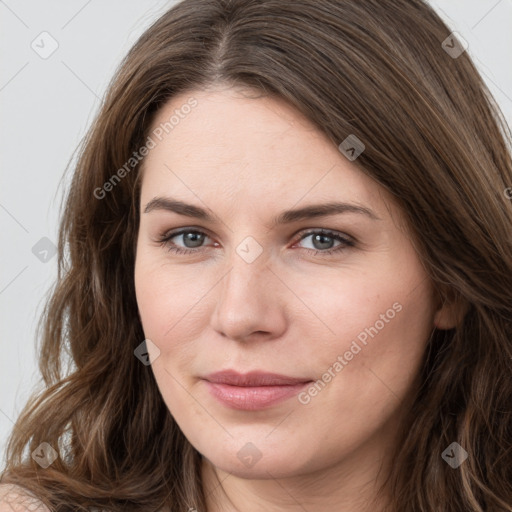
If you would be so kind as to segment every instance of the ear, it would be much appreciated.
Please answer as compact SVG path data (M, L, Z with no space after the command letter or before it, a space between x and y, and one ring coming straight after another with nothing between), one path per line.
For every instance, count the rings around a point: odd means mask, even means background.
M455 328L459 326L469 309L469 304L451 289L450 289L445 297L439 301L440 305L435 313L433 321L434 325L437 329L444 330Z

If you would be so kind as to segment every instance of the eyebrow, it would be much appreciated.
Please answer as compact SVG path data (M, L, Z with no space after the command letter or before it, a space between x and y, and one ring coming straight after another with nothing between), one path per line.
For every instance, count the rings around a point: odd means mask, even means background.
M343 202L329 202L327 203L309 205L301 208L288 210L282 212L272 220L271 226L275 226L320 217L348 213L352 213L363 214L373 220L382 220L369 208L355 204ZM195 218L212 223L220 221L220 219L203 208L168 197L155 197L145 205L144 213L148 213L156 210L164 210L176 213L181 215Z

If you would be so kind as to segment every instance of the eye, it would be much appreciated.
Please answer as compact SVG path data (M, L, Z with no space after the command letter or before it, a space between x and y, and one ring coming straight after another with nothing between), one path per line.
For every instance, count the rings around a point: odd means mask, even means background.
M190 254L200 251L205 240L210 237L202 231L189 228L185 228L180 230L163 234L158 241L171 252L178 254ZM329 255L347 248L355 246L355 242L347 236L340 233L322 229L305 232L297 243L301 242L307 238L312 237L313 248L305 248L309 251L313 251L313 254ZM185 247L181 247L171 240L180 238ZM338 245L332 246L337 241Z
M354 247L355 245L354 241L347 236L340 233L322 229L318 230L312 230L303 234L299 241L300 243L307 238L312 237L311 241L313 246L310 250L315 254L326 254L328 255L340 251L349 247ZM335 241L340 243L336 246L332 246Z
M188 228L166 234L165 234L160 238L159 242L171 252L178 254L186 254L196 252L201 249L201 245L208 236L207 234L201 231ZM170 240L181 237L185 245L185 248L180 247Z

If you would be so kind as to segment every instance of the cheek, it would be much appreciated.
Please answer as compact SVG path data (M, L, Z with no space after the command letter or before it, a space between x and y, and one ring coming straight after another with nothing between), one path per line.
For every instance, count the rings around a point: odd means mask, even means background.
M190 397L185 389L189 389L194 382L193 377L197 355L201 353L200 339L209 319L209 310L212 306L210 291L218 278L209 281L207 272L200 272L205 278L197 279L197 268L192 276L190 268L170 265L162 259L155 258L154 254L145 254L141 252L138 256L135 267L135 283L137 303L145 337L153 342L159 349L159 357L152 363L151 368L166 405L174 413L190 405Z
M174 412L182 410L186 407L187 398L178 382L188 387L188 383L183 381L181 368L189 368L197 348L195 340L199 338L201 311L201 297L205 292L199 289L184 272L161 261L155 261L154 255L150 257L142 251L137 254L134 277L137 303L145 337L153 342L159 349L159 355L150 366L167 408Z
M318 274L312 279L295 278L293 284L294 292L302 299L301 304L306 304L308 309L294 311L293 323L298 324L310 342L303 345L305 349L311 349L311 361L319 360L324 353L332 357L333 352L341 354L350 349L352 341L357 340L361 344L372 338L369 332L375 334L374 326L377 321L377 331L389 330L389 325L399 323L400 313L396 311L403 308L398 303L403 295L400 289L389 283L379 275L371 274L353 269L349 269L336 276L332 273L323 275Z
M370 416L377 415L385 416L396 404L396 399L401 401L409 391L419 371L432 327L433 315L429 283L417 275L409 280L400 282L398 287L394 281L381 282L373 279L365 283L361 280L349 295L341 290L332 297L332 301L324 301L324 316L336 332L336 337L323 342L322 350L310 353L311 360L318 361L317 369L320 380L312 394L324 395L325 402L351 408L356 404ZM358 418L364 420L366 413Z
M350 295L340 293L337 297L337 303L322 311L335 327L336 339L328 343L324 340L321 350L310 351L306 356L314 363L318 380L299 398L312 431L325 433L328 447L334 453L339 455L338 447L353 446L389 425L402 411L420 369L431 326L431 312L429 308L429 289L423 285L410 293L414 286L389 287L379 286L377 281L373 279L373 286L365 286ZM342 429L333 429L333 424L344 425ZM326 446L319 446L317 450L324 450ZM333 456L326 452L326 457Z
M142 251L137 258L135 268L135 284L137 304L146 336L158 343L163 351L173 339L193 339L195 333L199 332L201 313L207 300L206 295L211 286L206 279L195 279L185 267L169 265L164 258L155 258L155 256L147 255Z

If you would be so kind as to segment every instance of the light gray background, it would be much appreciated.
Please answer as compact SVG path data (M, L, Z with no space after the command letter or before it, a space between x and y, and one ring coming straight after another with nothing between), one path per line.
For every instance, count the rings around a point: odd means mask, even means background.
M48 253L46 262L42 261L31 250L45 236L56 244L58 228L60 201L71 172L64 177L65 168L98 109L107 85L119 62L143 31L175 1L98 0L42 1L0 0L0 45L2 56L0 79L1 122L0 126L1 164L0 217L2 243L0 283L0 455L3 461L5 442L15 419L39 378L36 361L35 328L48 292L56 277L57 258ZM512 0L436 0L431 3L452 29L460 33L469 44L468 50L501 107L508 121L512 126L512 70L510 58L512 51ZM51 41L40 33L47 31L59 45L49 58L43 58L30 46L38 44L42 51L50 48Z

